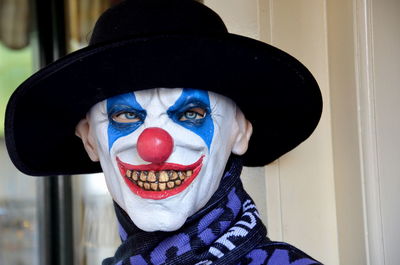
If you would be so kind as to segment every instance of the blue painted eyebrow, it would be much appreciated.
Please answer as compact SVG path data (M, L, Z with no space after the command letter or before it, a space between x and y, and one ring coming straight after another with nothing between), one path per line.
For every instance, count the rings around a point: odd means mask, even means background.
M184 111L186 106L190 107L191 109L191 105L196 105L201 106L210 110L210 103L208 93L207 91L184 88L181 95L174 104L170 107L169 108L167 112L170 113L175 112Z
M107 110L108 114L111 110L112 112L113 107L118 106L128 106L139 111L144 111L144 110L141 105L137 102L135 95L133 92L129 92L131 93L127 93L115 96L107 99Z

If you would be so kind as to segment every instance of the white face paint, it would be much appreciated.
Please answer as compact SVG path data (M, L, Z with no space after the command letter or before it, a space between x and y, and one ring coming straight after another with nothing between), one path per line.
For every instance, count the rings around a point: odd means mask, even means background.
M96 142L96 151L105 175L108 188L113 198L127 213L135 224L141 229L147 231L171 231L179 229L189 217L203 207L218 188L227 160L233 149L236 154L244 154L251 132L251 127L235 104L228 98L211 92L189 89L170 89L158 88L119 95L96 104L90 111L88 116L91 135Z

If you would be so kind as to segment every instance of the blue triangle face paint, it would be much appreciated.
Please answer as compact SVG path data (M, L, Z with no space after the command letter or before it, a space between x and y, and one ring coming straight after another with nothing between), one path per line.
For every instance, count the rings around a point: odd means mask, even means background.
M109 121L108 132L108 140L109 148L110 150L115 141L121 137L125 136L130 134L139 128L143 124L147 114L146 112L137 101L135 96L133 92L129 93L123 94L107 99L107 112ZM130 117L134 118L135 122L123 123L116 121L112 118L118 115L124 115L128 118Z
M207 91L193 89L189 89L185 88L175 104L170 107L167 112L170 118L176 123L193 132L198 135L203 139L207 146L210 152L210 146L213 138L214 132L214 126L213 121L211 117L211 111L209 95ZM196 113L193 113L193 110L198 108L205 111L203 117L195 117Z

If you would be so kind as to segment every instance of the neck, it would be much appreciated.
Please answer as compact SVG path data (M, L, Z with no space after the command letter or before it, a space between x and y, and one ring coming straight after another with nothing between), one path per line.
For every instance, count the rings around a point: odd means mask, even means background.
M250 247L259 243L266 238L266 230L259 217L258 213L252 200L244 190L240 178L242 166L239 158L232 157L229 161L219 187L205 207L189 218L179 230L172 232L145 232L136 227L125 212L115 203L115 208L120 227L120 235L123 242L117 251L115 257L107 259L102 264L117 264L121 261L126 260L133 264L205 264L218 261L222 264L227 264L241 257L240 253L246 254ZM235 253L234 260L231 253Z

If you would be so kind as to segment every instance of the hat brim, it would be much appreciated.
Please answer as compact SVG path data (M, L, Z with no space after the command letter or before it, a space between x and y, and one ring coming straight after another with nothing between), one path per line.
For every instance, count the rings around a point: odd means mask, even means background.
M321 94L317 83L305 66L288 54L270 45L248 38L232 34L210 36L204 35L176 35L138 37L85 48L62 58L37 72L18 87L7 105L5 131L6 143L11 158L16 167L26 174L44 176L48 175L92 173L101 171L100 164L90 161L79 138L75 136L75 127L93 105L103 100L121 93L160 87L169 88L193 88L211 91L227 96L234 100L252 124L254 129L247 152L243 157L245 166L264 166L295 147L308 138L318 124L322 109Z

